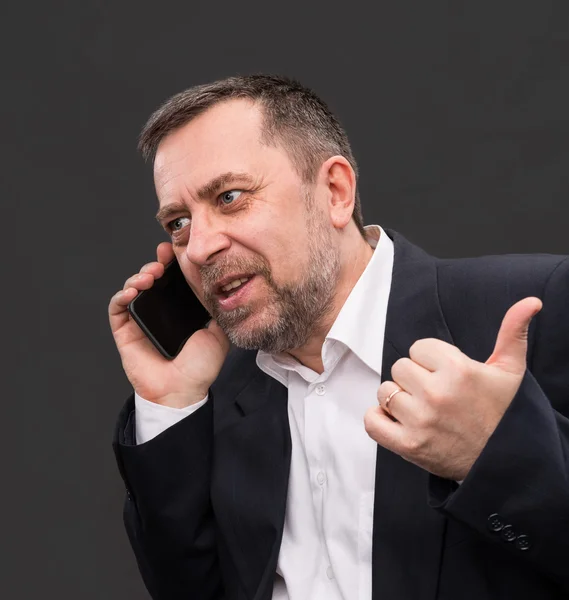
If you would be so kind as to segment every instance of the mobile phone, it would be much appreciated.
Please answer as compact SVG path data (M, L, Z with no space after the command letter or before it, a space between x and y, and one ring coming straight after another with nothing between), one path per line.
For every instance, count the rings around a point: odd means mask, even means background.
M188 338L196 331L205 327L211 317L207 311L186 281L176 259L166 266L163 276L155 281L151 289L141 291L128 305L128 309L131 316L163 356L172 360L180 352Z

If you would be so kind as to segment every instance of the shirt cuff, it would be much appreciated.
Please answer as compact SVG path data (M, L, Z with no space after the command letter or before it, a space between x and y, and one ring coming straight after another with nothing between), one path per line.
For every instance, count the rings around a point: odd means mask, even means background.
M204 405L208 399L208 394L204 399L197 403L183 408L176 408L160 405L156 403L148 401L135 393L135 417L136 443L139 445L149 441L170 427L174 425Z

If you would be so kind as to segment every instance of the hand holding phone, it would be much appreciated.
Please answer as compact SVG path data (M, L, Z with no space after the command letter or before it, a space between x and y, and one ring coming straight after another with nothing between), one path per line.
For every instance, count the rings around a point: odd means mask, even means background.
M151 288L140 291L128 306L129 313L161 354L166 358L171 359L175 358L191 335L206 326L211 317L196 295L186 281L177 261L173 260L165 267L163 275L155 280Z
M194 331L173 358L165 358L168 354L166 338L161 335L161 331L148 322L147 329L149 325L153 328L154 343L144 332L129 313L128 306L140 292L152 289L164 275L166 266L175 259L171 244L164 242L157 247L158 261L143 266L139 273L127 279L122 290L113 296L109 305L109 321L126 375L137 393L145 399L156 403L179 408L199 402L207 395L210 386L217 376L229 350L229 340L214 320L208 328L200 328ZM148 295L151 301L144 304L144 312L151 306L160 306L155 302L157 298L177 301L177 294L170 294L178 289L179 280L173 271L175 286L167 285L156 289L158 293ZM154 345L160 339L163 352Z

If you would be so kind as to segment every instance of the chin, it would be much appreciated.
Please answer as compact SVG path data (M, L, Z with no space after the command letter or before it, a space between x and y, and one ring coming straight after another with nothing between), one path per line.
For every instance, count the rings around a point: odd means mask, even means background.
M264 350L269 352L273 352L273 342L274 332L270 331L275 318L268 314L266 309L262 309L261 314L253 313L237 324L227 328L225 332L231 342L236 346L243 349L252 350Z
M253 337L260 334L268 325L266 315L253 312L251 312L236 323L228 325L226 332L228 336L237 338L242 337L244 338ZM260 312L264 313L267 311L263 310Z

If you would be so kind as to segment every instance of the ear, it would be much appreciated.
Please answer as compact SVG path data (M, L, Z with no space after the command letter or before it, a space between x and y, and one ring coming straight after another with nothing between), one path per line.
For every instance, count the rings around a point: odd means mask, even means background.
M327 209L329 213L331 222L334 227L338 229L344 229L351 220L354 208L356 185L356 179L354 171L349 162L342 156L333 156L325 161L320 168L319 178L322 184L327 188L328 194Z

